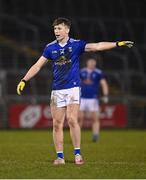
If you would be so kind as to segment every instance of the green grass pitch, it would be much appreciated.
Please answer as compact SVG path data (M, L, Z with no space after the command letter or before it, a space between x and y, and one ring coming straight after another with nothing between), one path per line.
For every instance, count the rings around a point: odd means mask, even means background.
M68 131L65 131L65 140L64 151L66 162L66 164L62 166L54 166L52 163L56 156L52 139L52 132L44 130L32 131L33 130L25 131L4 131L0 130L0 178L41 178L59 178L57 179L66 178L110 178L146 178L146 131L130 130L102 130L100 136L100 141L97 143L91 143L91 131L82 131L82 153L86 162L83 166L76 166L73 161L73 148Z

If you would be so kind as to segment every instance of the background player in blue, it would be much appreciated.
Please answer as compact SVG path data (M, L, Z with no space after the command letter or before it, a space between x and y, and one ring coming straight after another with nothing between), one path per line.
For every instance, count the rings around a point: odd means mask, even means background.
M109 93L107 81L106 81L104 73L103 73L100 69L96 68L97 60L91 57L92 58L87 59L86 66L85 68L81 69L80 73L81 81L81 101L80 106L79 123L81 128L84 120L84 119L87 115L91 118L92 122L91 121L92 127L92 134L93 134L92 138L93 142L96 142L98 140L100 127L99 112L100 111L99 106L99 93L100 87L101 85L102 95L103 95L102 100L105 103L109 102L108 101L108 93Z
M79 59L79 56L85 51L97 51L108 50L116 47L123 46L133 47L133 42L129 41L110 42L88 43L84 42L86 41L71 39L69 35L71 23L69 19L63 18L57 18L53 24L54 32L56 40L48 44L44 50L43 54L33 66L29 70L20 82L17 87L17 93L20 95L24 88L27 81L34 77L47 62L49 58L52 62L53 74L52 90L51 97L51 112L53 120L53 137L56 151L57 155L57 159L54 162L56 165L65 163L63 151L63 126L65 114L69 125L71 138L74 148L75 160L75 164L79 165L84 163L81 155L80 146L81 138L80 127L78 122L78 118L80 97L79 87L80 87Z

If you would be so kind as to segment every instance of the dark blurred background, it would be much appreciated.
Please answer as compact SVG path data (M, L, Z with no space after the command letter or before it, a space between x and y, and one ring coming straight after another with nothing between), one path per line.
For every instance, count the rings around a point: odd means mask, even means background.
M88 42L111 41L128 40L134 41L135 45L132 49L124 48L118 48L108 51L91 54L98 58L99 67L106 72L110 90L110 104L123 104L127 109L127 121L124 127L133 128L146 128L146 42L146 0L28 0L0 0L0 128L8 128L13 127L10 121L15 124L15 120L25 103L35 105L39 103L44 103L49 104L51 81L52 78L51 67L49 63L39 74L28 83L23 96L19 97L16 93L16 86L28 69L40 56L46 44L54 40L54 37L51 24L52 26L53 19L61 16L71 19L72 22L71 35L74 38L84 39ZM81 68L84 64L84 59L89 55L85 53L81 58Z

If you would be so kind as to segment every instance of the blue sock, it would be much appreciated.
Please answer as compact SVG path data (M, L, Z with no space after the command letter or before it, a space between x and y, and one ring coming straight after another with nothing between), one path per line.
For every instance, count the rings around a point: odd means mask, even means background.
M57 158L62 158L63 160L64 156L64 155L62 151L58 151L60 152L57 152Z
M75 148L74 151L75 156L76 155L80 155L81 153L80 148Z

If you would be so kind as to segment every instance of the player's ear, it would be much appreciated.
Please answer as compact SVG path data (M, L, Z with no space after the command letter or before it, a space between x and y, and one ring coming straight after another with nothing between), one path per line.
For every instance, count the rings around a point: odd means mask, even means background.
M69 33L70 32L70 28L66 27L66 33Z

